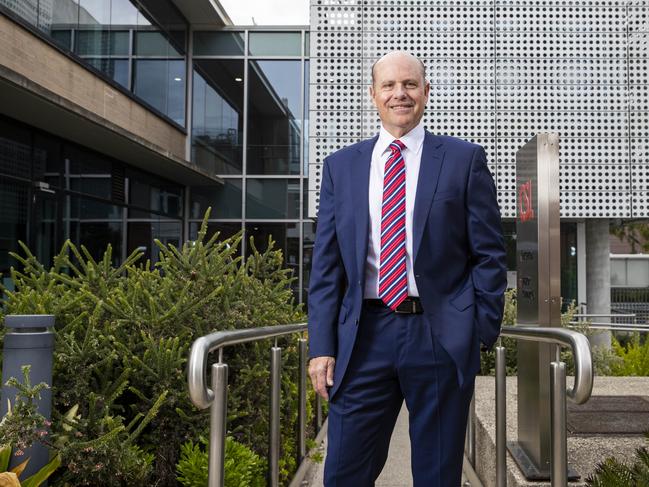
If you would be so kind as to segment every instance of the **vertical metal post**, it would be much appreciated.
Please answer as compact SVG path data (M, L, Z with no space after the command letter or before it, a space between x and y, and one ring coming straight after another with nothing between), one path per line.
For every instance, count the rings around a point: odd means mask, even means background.
M565 487L567 484L567 444L566 421L566 376L565 363L561 362L553 362L550 364L551 400L551 438L552 450L551 483L551 487Z
M307 405L306 396L307 386L306 381L307 359L307 340L303 338L298 339L299 357L298 399L298 464L306 455L306 425Z
M469 412L466 431L465 444L465 453L471 465L475 468L475 399L475 392L469 405Z
M322 414L322 399L320 395L316 393L315 398L315 405L316 413L315 411L316 427L316 431L320 431L322 427L323 423Z
M224 487L224 464L226 433L227 397L228 365L221 363L212 364L212 388L214 395L210 410L210 431L209 454L208 481L208 487Z
M495 398L496 406L496 487L506 487L507 483L506 452L506 364L505 347L499 345L495 347L496 369L496 376L495 380L496 384Z
M270 487L279 487L279 466L280 444L280 400L281 378L281 348L275 346L271 348L271 392L270 425L269 468L269 483Z

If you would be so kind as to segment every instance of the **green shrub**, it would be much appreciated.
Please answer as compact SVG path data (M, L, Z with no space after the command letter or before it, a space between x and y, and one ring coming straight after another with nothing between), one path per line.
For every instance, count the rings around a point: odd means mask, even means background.
M267 467L266 461L247 447L228 436L226 440L225 459L225 474L224 483L225 487L265 487ZM178 480L184 487L206 487L208 479L208 453L209 443L205 437L200 437L199 442L195 444L191 441L184 443L181 448L181 455L177 466Z
M141 254L135 251L119 266L114 268L110 245L100 260L93 259L86 249L66 242L48 270L23 245L23 255L12 254L22 266L11 271L15 291L4 290L4 314L53 314L56 318L53 391L54 425L63 424L63 413L78 406L77 418L68 425L73 431L57 431L71 440L64 454L62 472L58 472L50 485L89 485L103 473L102 480L114 471L115 485L154 485L158 487L177 486L175 468L182 444L204 432L210 419L206 411L199 411L188 401L186 361L194 339L214 331L301 322L305 315L293 299L291 270L283 269L283 255L270 244L262 254L250 243L251 256L243 262L240 256L241 234L219 242L218 234L206 240L207 214L196 240L177 248L158 243L160 259L154 268L141 261ZM238 441L251 447L259 456L267 456L268 432L269 347L270 340L225 349L225 361L231 366L227 426ZM294 336L278 340L284 348L281 415L282 433L281 470L285 482L295 469L296 375L298 363ZM143 476L135 480L129 472L139 469Z
M649 340L645 340L643 344L639 333L634 333L631 338L625 345L621 345L613 336L612 343L612 348L619 359L611 362L610 367L611 375L618 376L649 376Z
M589 476L586 480L587 485L593 487L640 487L649 486L649 450L645 447L641 447L636 450L635 457L630 464L623 462L611 457L598 465L594 473ZM649 440L649 433L645 433L645 437Z

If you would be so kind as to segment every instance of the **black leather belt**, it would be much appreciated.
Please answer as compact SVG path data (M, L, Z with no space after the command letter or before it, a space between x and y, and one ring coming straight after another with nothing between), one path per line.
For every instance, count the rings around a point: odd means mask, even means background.
M395 313L404 314L419 314L423 313L423 308L420 301L419 297L408 297L396 308ZM363 301L364 305L371 307L382 308L387 308L386 304L380 299L364 299Z

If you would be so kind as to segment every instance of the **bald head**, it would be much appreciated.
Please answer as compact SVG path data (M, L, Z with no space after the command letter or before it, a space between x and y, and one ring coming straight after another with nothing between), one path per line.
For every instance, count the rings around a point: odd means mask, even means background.
M416 65L421 74L422 80L425 84L426 78L426 73L424 64L419 58L405 51L393 51L386 54L373 63L371 70L372 85L374 85L376 78L376 69L380 69L380 66L384 64L390 64L391 62L400 61L411 62Z

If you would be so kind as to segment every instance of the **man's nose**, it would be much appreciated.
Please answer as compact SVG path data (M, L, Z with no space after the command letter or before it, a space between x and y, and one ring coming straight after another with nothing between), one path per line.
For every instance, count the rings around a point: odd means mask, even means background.
M401 84L396 84L394 89L393 96L395 98L401 99L405 97L406 95L406 91L403 85Z

